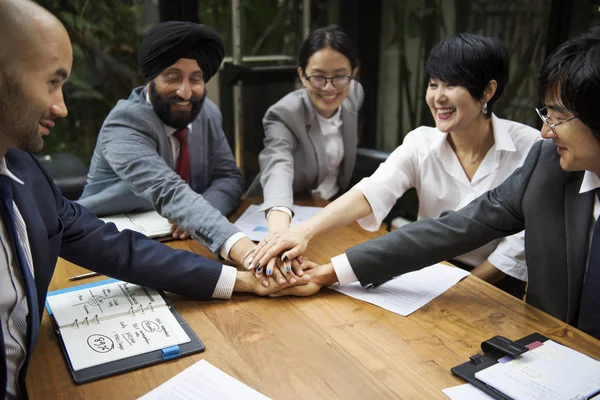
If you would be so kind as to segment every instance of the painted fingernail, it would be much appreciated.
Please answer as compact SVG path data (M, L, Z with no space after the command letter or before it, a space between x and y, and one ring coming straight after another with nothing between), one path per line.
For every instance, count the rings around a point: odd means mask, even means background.
M262 268L258 267L260 268L256 268L256 272L259 273L263 272L262 271Z
M269 269L266 271L267 275L271 275L272 271L273 270Z
M262 263L257 263L256 266L256 268L259 268L261 264Z
M286 272L289 272L291 270L289 266L286 266L285 269Z
M288 258L286 254L284 257L283 255L282 261L284 262L288 261Z

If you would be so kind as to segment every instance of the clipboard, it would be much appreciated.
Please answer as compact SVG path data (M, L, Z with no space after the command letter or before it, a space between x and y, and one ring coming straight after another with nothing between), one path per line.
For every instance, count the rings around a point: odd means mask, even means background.
M63 355L74 383L81 384L108 377L173 359L205 351L205 346L192 329L178 312L174 309L170 300L162 291L157 291L165 302L168 309L173 315L175 319L190 339L190 342L153 351L148 352L130 357L108 362L95 366L74 371L66 346L60 331L60 327L56 320L48 301L46 301L46 307L60 346ZM49 292L48 297L60 294L103 285L119 281L115 279L108 279L100 281Z
M544 342L549 339L540 333L534 333L514 341L510 340L501 336L495 336L481 343L481 348L484 354L477 354L471 357L470 360L451 369L452 373L494 398L500 400L512 400L512 398L507 396L501 392L479 380L475 376L476 373L489 367L497 363L502 357L509 356L515 357L530 350L529 346L537 342Z

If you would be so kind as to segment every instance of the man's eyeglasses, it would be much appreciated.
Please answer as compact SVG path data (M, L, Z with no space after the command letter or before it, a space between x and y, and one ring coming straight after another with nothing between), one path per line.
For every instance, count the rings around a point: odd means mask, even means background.
M544 107L540 109L536 108L535 109L538 115L542 120L550 129L554 134L557 134L555 128L557 126L565 123L577 118L576 116L573 116L564 120L556 122L553 122L547 114L547 107Z
M308 76L304 75L305 79L306 79L312 88L317 89L323 89L327 85L327 81L331 81L334 88L341 89L347 87L354 78L353 76L347 76L341 75L328 78L324 76L318 75Z

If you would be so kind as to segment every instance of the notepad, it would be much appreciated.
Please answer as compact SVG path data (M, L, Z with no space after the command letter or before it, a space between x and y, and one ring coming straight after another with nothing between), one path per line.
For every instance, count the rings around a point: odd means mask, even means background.
M158 350L171 349L177 346L191 341L161 294L155 290L116 280L109 280L64 290L60 292L49 292L47 300L47 309L53 319L58 333L62 339L71 368L76 371L136 356Z
M171 224L167 219L163 217L154 210L145 212L139 213L120 214L101 218L105 223L113 222L116 226L119 231L127 229L141 233L151 238L163 237L169 235L171 232Z
M514 359L506 360L502 359L497 363L476 373L476 378L506 395L516 400L548 400L571 399L586 399L600 390L600 362L574 350L550 340L547 340L531 350Z

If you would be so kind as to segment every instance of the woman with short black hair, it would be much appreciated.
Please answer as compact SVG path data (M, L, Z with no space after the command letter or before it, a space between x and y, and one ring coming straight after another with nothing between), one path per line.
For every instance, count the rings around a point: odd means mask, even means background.
M295 258L304 251L309 241L315 234L356 221L364 228L370 230L377 229L396 201L410 188L416 188L419 198L418 218L438 218L443 211L460 209L474 199L503 182L516 168L520 167L533 144L541 138L537 130L516 122L498 118L492 112L493 106L504 90L508 79L509 57L507 48L499 39L468 33L461 33L439 43L430 53L426 65L429 81L426 93L426 101L435 120L436 127L422 126L408 133L402 145L396 149L372 176L364 179L314 217L285 232L270 234L265 242L260 243L252 259L260 264L283 251L282 258ZM524 254L523 232L506 238L496 240L476 250L458 257L457 261L473 269L473 274L493 283L508 275L523 281L528 280ZM521 294L524 285L514 281L509 284L510 292ZM343 262L332 260L339 278L346 270Z

